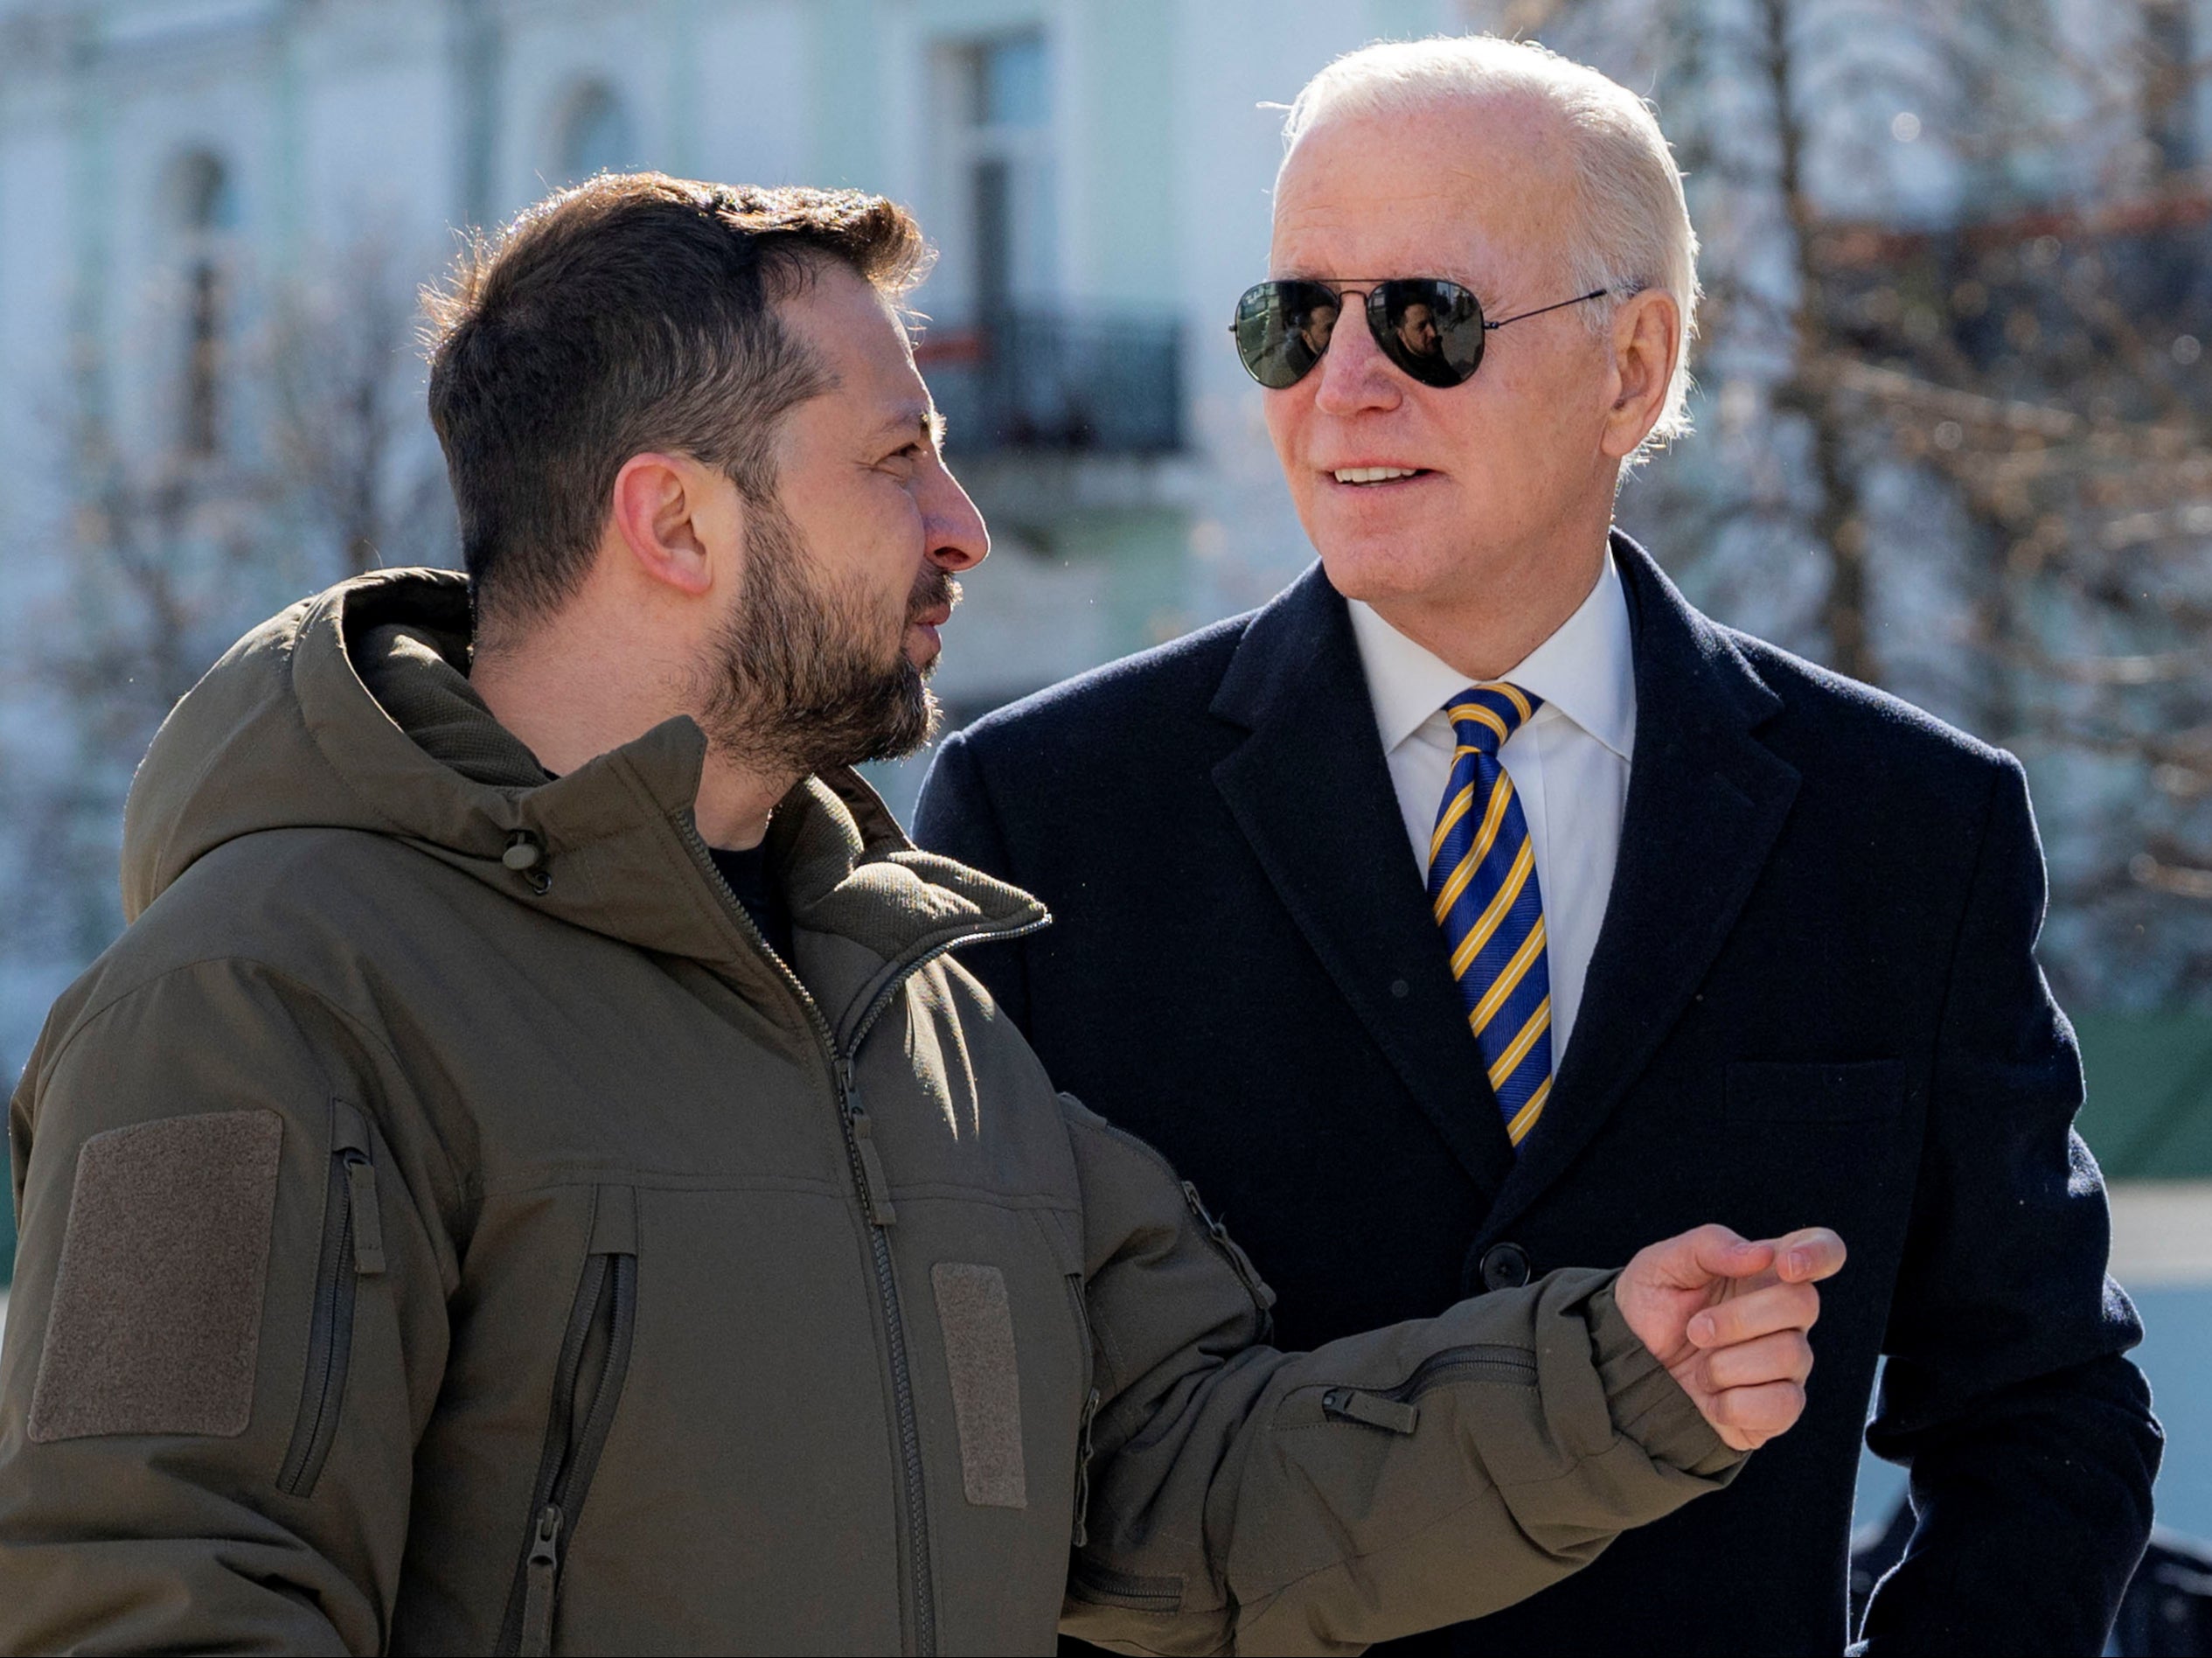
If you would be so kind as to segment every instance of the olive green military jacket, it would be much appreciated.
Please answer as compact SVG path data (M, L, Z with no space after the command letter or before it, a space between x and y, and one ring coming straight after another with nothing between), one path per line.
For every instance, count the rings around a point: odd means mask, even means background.
M402 571L354 581L288 610L235 646L168 719L136 780L126 821L127 931L55 1007L10 1117L21 1250L0 1375L0 1650L1049 1652L1057 1627L1140 1651L1334 1651L1490 1612L1571 1573L1617 1535L1723 1482L1736 1461L1617 1315L1606 1273L1574 1271L1302 1355L1264 1347L1269 1292L1159 1156L1061 1096L954 952L1047 923L1029 896L911 846L856 777L808 779L774 814L769 853L796 920L790 961L776 958L719 879L692 820L705 745L683 719L552 781L467 685L468 601L459 577Z

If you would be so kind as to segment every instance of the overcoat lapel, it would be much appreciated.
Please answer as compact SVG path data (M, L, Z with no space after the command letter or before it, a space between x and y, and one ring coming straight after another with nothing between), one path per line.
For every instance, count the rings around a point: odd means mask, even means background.
M1631 611L1638 705L1635 747L1616 873L1576 1024L1541 1121L1527 1139L1485 1228L1492 1236L1510 1224L1572 1164L1655 1053L1714 961L1767 860L1798 787L1799 775L1752 735L1782 704L1724 634L1692 608L1643 549L1617 533L1613 540Z
M1346 608L1316 564L1254 618L1224 676L1211 711L1250 735L1214 769L1214 782L1281 901L1360 1020L1479 1191L1498 1193L1514 1160L1449 971L1448 961L1410 853L1376 730Z

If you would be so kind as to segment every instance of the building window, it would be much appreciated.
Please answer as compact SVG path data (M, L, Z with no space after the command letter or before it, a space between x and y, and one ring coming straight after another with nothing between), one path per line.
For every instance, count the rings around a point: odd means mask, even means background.
M183 157L173 168L168 193L180 255L182 332L177 438L184 455L195 457L212 457L222 449L222 387L228 328L229 240L236 224L235 197L228 169L213 155L198 151Z
M1051 303L1057 284L1057 225L1048 54L1042 34L1031 31L964 44L945 53L946 84L940 104L946 127L947 195L956 235L949 250L958 267L950 297L977 322L988 323L1018 310Z
M943 257L920 301L929 320L916 352L933 396L948 418L953 450L963 456L993 450L1158 454L1180 447L1179 341L1172 313L1108 314L1091 305L1071 306L1061 290L1052 51L1043 32L1026 31L943 45L935 55L931 221L940 228Z
M572 93L559 125L556 171L564 182L574 183L604 171L630 171L638 166L636 140L630 119L620 99L604 83L592 82Z

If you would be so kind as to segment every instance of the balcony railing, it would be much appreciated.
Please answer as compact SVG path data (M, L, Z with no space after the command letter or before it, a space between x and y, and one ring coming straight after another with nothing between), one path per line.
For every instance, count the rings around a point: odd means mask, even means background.
M954 455L1028 452L1129 456L1165 454L1181 448L1180 329L1173 319L1085 317L1081 319L1050 312L1020 310L965 327L932 327L919 344L916 359L949 428L949 448Z

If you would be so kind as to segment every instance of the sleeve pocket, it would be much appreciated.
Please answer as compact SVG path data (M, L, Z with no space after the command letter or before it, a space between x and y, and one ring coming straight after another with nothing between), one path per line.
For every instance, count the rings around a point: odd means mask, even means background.
M1735 1125L1803 1125L1874 1122L1894 1118L1902 1106L1904 1091L1904 1065L1896 1059L1853 1062L1732 1062L1726 1069L1724 1088L1727 1120Z
M79 1154L52 1309L33 1392L27 1433L34 1443L111 1434L240 1435L249 1424L276 1192L282 1120L265 1109L169 1118L108 1131L87 1139Z

